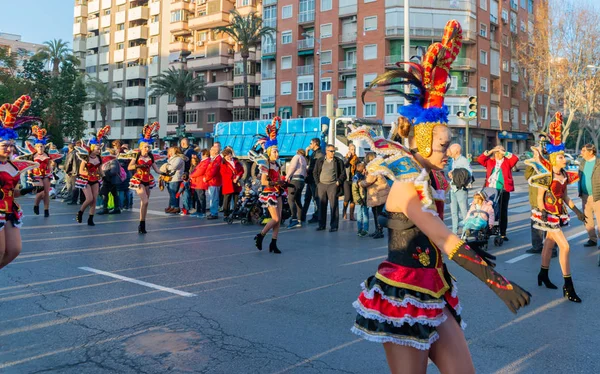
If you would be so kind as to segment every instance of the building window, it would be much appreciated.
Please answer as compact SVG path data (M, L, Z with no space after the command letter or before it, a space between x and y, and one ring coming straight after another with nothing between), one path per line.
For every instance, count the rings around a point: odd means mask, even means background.
M509 45L509 40L508 35L503 34L502 37L502 42L503 46L508 47Z
M523 125L527 125L527 113L521 113L521 124Z
M363 48L363 59L366 60L370 60L377 59L377 44L373 44L369 45L365 45Z
M215 123L216 121L216 114L214 113L208 113L207 116L207 123Z
M480 8L484 10L487 10L487 4L488 0L481 0L479 1L480 3Z
M395 104L386 104L385 107L385 114L387 115L391 115L395 114Z
M104 9L104 15L109 15L111 14L111 10L110 9L106 9L105 11Z
M281 35L282 39L282 44L291 44L292 42L292 31L285 31L284 33L283 31Z
M480 63L484 65L487 65L488 63L488 52L483 50L480 50Z
M116 27L117 31L124 30L125 26L123 22L122 24L117 24Z
M364 88L368 88L371 83L377 76L377 74L376 73L372 73L370 74L364 74L363 76Z
M518 11L518 5L517 0L510 0L510 5L512 10Z
M521 8L526 9L526 0L520 0L520 4Z
M169 114L168 112L167 123L168 124L177 124L178 120L178 117L176 112L170 112Z
M332 0L321 0L321 4L320 11L324 11L331 10L332 8Z
M293 6L292 5L282 6L282 19L287 19L292 17L293 10Z
M153 15L155 16L151 16L150 21L150 23L155 23L159 22L159 16L157 15Z
M505 84L503 84L503 90L502 88L503 94L504 97L509 97L509 85Z
M300 82L298 83L298 87L297 96L298 100L313 100L314 86L313 82Z
M520 28L521 32L526 32L527 30L526 25L524 21L520 21Z
M288 82L281 82L280 87L280 94L283 95L291 95L291 81L286 81Z
M332 51L322 51L321 54L320 61L321 65L325 65L333 63L332 62Z
M185 114L185 123L187 123L192 124L197 123L197 116L198 112L196 111L186 111Z
M124 48L124 43L117 43L116 49L119 50L125 49Z
M330 23L328 24L324 24L320 25L320 37L321 39L326 38L328 38L332 36L332 24Z
M116 65L116 69L122 69L124 67L124 63L122 62L117 62Z
M331 91L331 78L323 78L321 81L321 92L327 92Z
M484 24L480 24L480 36L486 38L487 38L487 26Z
M188 12L184 10L178 10L176 11L172 11L171 14L171 22L176 22L187 21L188 19Z
M123 81L118 81L115 83L115 87L118 88L122 88L123 86Z
M377 104L375 103L366 103L364 106L364 113L365 117L375 117L376 115L376 108Z
M377 16L372 16L368 17L365 17L364 20L364 30L365 32L370 31L377 30Z
M290 56L283 56L281 59L281 68L282 70L287 69L291 69L292 67L292 57Z
M503 60L502 63L502 70L505 72L509 72L510 70L509 62L507 60Z
M480 108L480 113L481 119L486 120L488 119L488 110L487 106L483 106L483 104Z
M542 97L541 95L537 95L537 104L540 105L544 102L542 102Z
M90 67L86 67L86 73L90 74L92 73L96 73L97 71L97 67L95 66L88 66Z
M528 0L528 4L527 6L528 12L529 14L533 14L533 0Z
M458 77L456 76L451 76L451 82L449 90L456 90L458 87Z
M483 78L480 78L480 91L485 92L489 91L488 90L488 80L489 79L481 77Z
M510 122L510 114L509 110L505 109L504 109L502 113L502 121L505 122Z
M356 106L352 105L341 108L343 109L343 114L344 116L355 117L356 115Z
M157 97L155 96L150 96L149 99L149 105L156 105L157 101Z

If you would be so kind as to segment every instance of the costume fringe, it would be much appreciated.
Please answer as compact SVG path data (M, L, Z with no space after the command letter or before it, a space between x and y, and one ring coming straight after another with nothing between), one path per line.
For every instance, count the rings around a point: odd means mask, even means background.
M360 327L356 325L351 328L352 332L366 340L373 342L380 343L392 343L404 346L409 346L421 350L429 350L432 344L439 339L439 334L436 332L430 336L427 342L421 341L417 341L413 339L405 338L398 338L393 336L387 335L375 335L371 333L360 328Z

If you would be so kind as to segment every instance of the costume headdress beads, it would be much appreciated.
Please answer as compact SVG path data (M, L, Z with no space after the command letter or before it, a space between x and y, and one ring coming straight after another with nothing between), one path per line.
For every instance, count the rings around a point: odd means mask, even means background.
M282 124L281 117L277 116L273 118L273 119L271 124L267 125L266 129L266 133L267 137L264 147L269 155L269 149L273 147L278 145L277 136Z
M159 122L155 122L153 123L144 125L139 141L140 143L144 142L145 143L152 144L154 141L158 136L158 132L160 128Z

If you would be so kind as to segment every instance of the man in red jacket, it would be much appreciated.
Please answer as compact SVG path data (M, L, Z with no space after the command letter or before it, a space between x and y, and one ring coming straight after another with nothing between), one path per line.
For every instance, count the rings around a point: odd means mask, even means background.
M512 169L518 161L518 157L506 151L503 146L499 145L489 151L486 151L479 156L477 161L486 168L486 176L485 187L495 188L500 195L499 206L500 211L499 218L500 234L504 241L508 241L506 234L508 215L508 207L510 196L510 192L514 192L514 183L512 173Z
M218 219L219 199L220 189L222 184L222 180L220 170L221 170L222 158L217 147L213 146L210 151L210 158L211 160L204 177L204 181L208 184L208 196L207 201L209 205L210 213L207 217L207 219Z

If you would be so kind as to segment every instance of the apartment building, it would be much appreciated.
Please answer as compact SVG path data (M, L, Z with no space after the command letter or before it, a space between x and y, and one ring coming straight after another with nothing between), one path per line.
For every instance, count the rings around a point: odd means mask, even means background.
M325 94L334 94L336 107L343 108L347 116L382 118L387 125L396 120L397 107L405 103L401 97L368 95L364 106L359 97L373 78L389 69L397 69L396 62L422 55L430 43L441 40L445 23L451 19L457 19L463 27L463 47L451 70L451 88L445 100L451 111L450 126L455 127L455 141L464 142L464 123L455 115L459 110L466 110L469 96L478 96L479 113L478 120L471 123L471 153L476 154L494 145L499 138L508 149L516 153L524 152L536 124L530 123L527 104L522 85L522 73L513 58L516 39L529 37L533 31L533 15L542 0L422 0L410 2L410 52L404 55L404 0L263 0L263 23L278 28L274 39L263 39L262 50L261 118L270 118L277 114L284 118L325 115Z
M16 59L17 67L17 71L22 71L23 63L36 53L43 45L39 44L26 42L22 41L21 35L0 32L0 48L4 48L9 53L14 55ZM0 64L0 69L3 68Z

